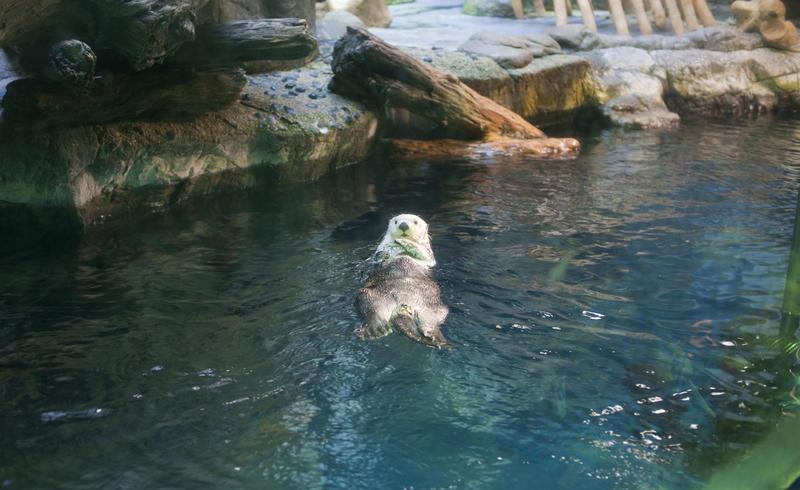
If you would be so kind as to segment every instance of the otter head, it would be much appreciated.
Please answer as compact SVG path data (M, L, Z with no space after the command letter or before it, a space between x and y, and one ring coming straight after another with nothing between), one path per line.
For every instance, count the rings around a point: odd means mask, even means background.
M387 235L393 240L404 239L428 246L430 242L428 235L428 226L426 222L416 215L410 214L401 214L391 219L388 226Z

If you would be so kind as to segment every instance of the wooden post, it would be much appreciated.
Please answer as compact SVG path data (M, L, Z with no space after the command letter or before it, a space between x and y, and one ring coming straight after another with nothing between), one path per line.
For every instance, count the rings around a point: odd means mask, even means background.
M566 0L554 0L554 8L556 20L556 25L558 26L567 25Z
M522 0L511 0L512 9L513 9L516 19L522 19L524 16L523 8L522 4Z
M568 17L571 16L572 16L573 11L573 7L571 1L572 0L566 0L566 10Z
M690 31L694 31L699 29L699 25L694 8L693 4L693 0L680 0L681 9L686 23L687 29Z
M701 23L707 27L716 25L716 22L711 11L708 6L706 0L693 0L694 6Z
M614 22L618 34L628 36L630 35L627 22L621 0L608 0L613 22Z
M684 33L683 23L680 12L677 5L676 0L665 0L666 7L673 30L676 35L680 35Z
M543 0L533 0L534 5L535 9L535 13L538 15L544 15L546 14L546 10L544 5Z
M649 0L649 4L652 11L653 12L654 22L656 26L659 30L664 30L666 26L666 14L663 5L661 4L661 0Z
M646 35L653 34L653 30L649 22L645 9L643 0L632 0L637 18L639 29L641 34Z
M595 33L597 33L597 29L591 5L589 0L577 0L580 9L583 22L586 28Z

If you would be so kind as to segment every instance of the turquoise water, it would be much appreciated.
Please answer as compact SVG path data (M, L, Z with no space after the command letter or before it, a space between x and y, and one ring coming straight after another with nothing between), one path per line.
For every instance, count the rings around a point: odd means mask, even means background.
M200 200L162 216L103 226L73 241L54 241L5 254L0 259L0 375L2 379L0 484L12 488L680 488L701 486L714 469L752 447L789 409L788 360L775 345L800 175L800 125L793 121L762 119L735 123L687 123L680 130L647 132L610 130L584 135L582 157L564 162L484 157L469 161L359 164L314 184ZM352 298L365 277L365 264L392 214L416 212L430 223L438 279L451 314L441 329L454 350L438 352L398 335L363 343L352 334L359 323Z

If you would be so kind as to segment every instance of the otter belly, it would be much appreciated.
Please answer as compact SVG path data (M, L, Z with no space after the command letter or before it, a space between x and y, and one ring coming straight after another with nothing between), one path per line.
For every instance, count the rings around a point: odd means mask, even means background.
M441 302L439 287L430 275L430 269L417 263L409 257L402 256L384 262L377 267L360 290L356 298L356 306L364 322L358 333L363 338L374 338L386 335L396 330L419 342L438 347L447 346L446 340L438 329L448 315L449 309Z

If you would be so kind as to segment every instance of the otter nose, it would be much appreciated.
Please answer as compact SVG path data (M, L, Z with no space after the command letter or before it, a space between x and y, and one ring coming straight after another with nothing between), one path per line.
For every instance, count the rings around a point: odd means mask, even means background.
M399 226L399 229L405 232L409 229L409 227L406 222L402 222Z

